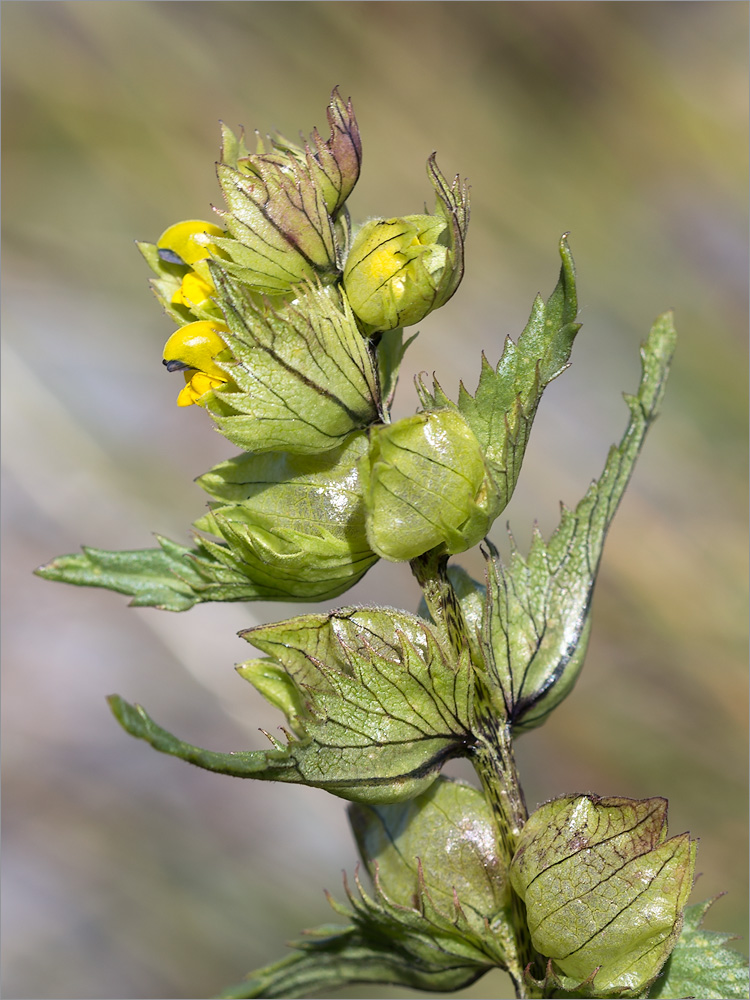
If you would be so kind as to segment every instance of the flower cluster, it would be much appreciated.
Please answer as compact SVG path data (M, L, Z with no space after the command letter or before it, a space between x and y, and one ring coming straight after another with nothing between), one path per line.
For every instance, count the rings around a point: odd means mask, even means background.
M457 179L449 185L431 156L426 167L437 197L435 213L369 221L353 232L346 203L359 177L362 144L352 106L334 91L327 113L330 134L325 142L316 129L302 146L279 136L258 139L255 153L247 149L244 136L224 127L218 175L225 202L216 223L192 219L170 226L154 244L138 244L155 275L151 285L167 314L180 325L164 345L163 364L186 379L176 401L181 408L196 404L210 413L220 431L243 451L247 491L227 487L223 465L199 481L219 503L196 526L221 538L224 548L211 550L216 557L232 555L244 574L257 581L256 563L265 562L282 579L281 565L292 553L307 582L278 595L316 598L347 587L378 557L405 561L436 547L452 554L480 541L502 506L493 475L471 426L454 405L429 407L415 417L391 424L389 408L403 351L403 330L449 300L461 280L469 214L467 188ZM306 510L282 538L277 523L275 543L268 547L269 527L259 512L256 484L261 454L291 474L270 491L288 503L291 480ZM311 491L310 483L322 467L347 484L347 494ZM418 483L420 499L416 506L409 497ZM308 456L304 473L298 456Z

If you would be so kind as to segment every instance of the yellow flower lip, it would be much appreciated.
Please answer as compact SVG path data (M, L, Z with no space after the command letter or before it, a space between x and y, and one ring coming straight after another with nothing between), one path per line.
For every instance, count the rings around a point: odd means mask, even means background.
M212 283L206 280L192 269L185 275L179 288L173 295L171 300L172 304L184 305L189 308L195 306L199 307L210 300L211 296L215 294L215 289Z
M208 321L199 321L182 326L170 337L165 345L163 355L163 363L169 372L189 369L193 369L215 380L226 382L227 376L223 369L219 368L214 359L226 349L226 345L219 332L228 330L224 323Z
M168 227L159 238L156 244L160 257L170 263L192 265L198 261L203 260L218 252L218 248L211 242L210 237L221 237L225 235L220 227L202 220L186 220Z
M184 375L186 384L177 396L177 406L183 407L195 404L208 392L225 384L223 380L212 378L202 372L189 369Z

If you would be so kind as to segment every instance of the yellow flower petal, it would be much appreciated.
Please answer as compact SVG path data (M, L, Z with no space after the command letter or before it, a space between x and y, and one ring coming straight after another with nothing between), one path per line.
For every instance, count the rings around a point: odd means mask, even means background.
M217 247L210 242L210 237L225 236L224 231L219 227L211 223L199 220L187 220L176 224L168 228L159 238L157 245L157 249L170 251L175 254L186 264L191 265L200 260L206 259L213 253L221 254Z
M174 294L171 300L172 304L184 305L189 308L202 305L206 301L215 293L215 288L211 282L205 280L194 271L190 271L185 276L180 287Z
M225 384L225 380L210 377L201 372L190 369L184 373L186 384L177 396L177 405L183 407L195 404L209 391Z
M227 327L220 322L206 321L199 321L180 327L168 340L164 349L163 358L165 362L176 361L202 372L211 377L223 381L227 380L226 373L214 363L214 358L227 348L218 331L226 331Z

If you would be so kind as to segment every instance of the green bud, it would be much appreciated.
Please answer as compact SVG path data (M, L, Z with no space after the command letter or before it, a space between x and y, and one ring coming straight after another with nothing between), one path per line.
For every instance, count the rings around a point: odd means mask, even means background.
M512 886L525 903L529 930L535 950L551 960L565 990L584 989L583 995L598 997L639 997L658 974L680 935L685 905L692 886L696 846L687 833L667 840L666 799L636 800L579 795L559 798L543 805L530 818L522 832L510 872Z
M406 561L439 546L447 554L458 553L476 544L483 538L499 511L496 487L488 471L478 442L462 416L456 410L440 410L409 417L388 425L370 428L370 453L360 462L365 495L367 534L371 548L381 556L392 561Z
M327 113L331 135L325 143L316 129L303 148L280 137L259 139L256 153L247 153L242 136L238 137L224 127L222 159L216 168L228 211L221 213L231 239L217 239L217 245L229 258L225 269L255 290L272 295L284 293L301 280L320 280L324 285L338 280L349 234L344 203L358 179L361 156L361 141L351 102L345 103L335 89Z
M437 193L437 215L414 215L386 220L374 219L364 224L355 237L344 267L344 287L354 312L370 332L385 331L417 323L431 311L445 303L456 290L463 274L463 248L468 222L468 194L457 178L450 188L436 166L433 155L428 162L428 173Z

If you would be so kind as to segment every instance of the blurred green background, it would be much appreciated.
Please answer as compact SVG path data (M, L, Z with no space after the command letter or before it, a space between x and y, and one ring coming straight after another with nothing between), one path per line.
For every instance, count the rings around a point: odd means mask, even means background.
M638 345L657 313L674 307L681 340L665 403L608 540L595 603L593 637L579 688L543 728L522 738L517 749L530 806L568 791L670 798L670 829L701 837L695 901L729 890L707 921L711 927L747 934L747 52L748 4L744 3L14 2L3 3L4 281L4 380L3 996L17 998L202 997L283 954L283 941L332 916L320 889L342 896L340 870L356 864L343 803L316 790L239 781L194 770L126 737L108 713L103 696L115 691L146 705L159 722L192 742L218 749L258 748L280 720L231 669L251 654L236 630L303 610L288 605L204 606L182 615L130 609L119 595L54 585L30 575L35 566L84 543L106 548L148 547L154 530L183 541L206 499L191 480L233 451L198 407L178 412L175 384L159 363L171 326L152 297L134 239L153 240L174 220L207 217L215 202L219 121L293 135L323 125L331 87L353 98L364 140L363 175L349 203L354 217L416 213L431 196L424 163L434 148L443 172L469 177L473 197L466 278L452 302L425 322L405 364L398 414L417 408L411 375L434 370L447 391L476 384L481 349L496 363L505 336L519 334L536 292L549 293L557 277L557 238L567 230L578 267L582 329L569 371L546 391L508 518L523 549L535 518L547 534L556 524L559 500L575 504L626 424L622 393L638 385ZM419 596L404 567L380 564L341 603L378 603L415 608ZM467 997L509 997L507 979L497 973L460 994ZM341 996L413 996L409 991L350 988ZM468 554L463 563L479 575L479 558ZM507 552L503 522L492 537Z

